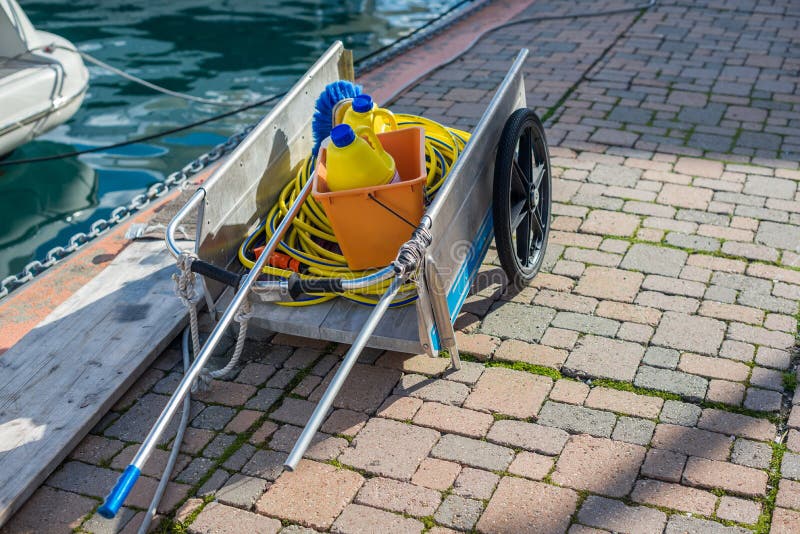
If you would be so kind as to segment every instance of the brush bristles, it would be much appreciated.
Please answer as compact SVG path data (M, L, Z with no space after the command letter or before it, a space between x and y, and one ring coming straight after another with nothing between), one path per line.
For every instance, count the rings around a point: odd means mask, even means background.
M332 114L334 106L342 100L355 97L363 93L361 86L345 80L340 80L327 85L316 101L315 110L312 120L312 131L314 142L314 147L311 154L316 158L322 141L329 136L333 127L332 120Z

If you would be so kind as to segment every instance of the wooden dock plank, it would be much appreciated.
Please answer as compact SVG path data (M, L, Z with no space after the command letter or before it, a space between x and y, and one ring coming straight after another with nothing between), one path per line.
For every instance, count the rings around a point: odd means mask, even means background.
M174 294L171 274L176 272L173 260L166 251L162 241L139 241L131 244L104 270L55 310L33 330L0 357L0 526L7 521L14 512L62 461L180 330L186 323L186 310Z

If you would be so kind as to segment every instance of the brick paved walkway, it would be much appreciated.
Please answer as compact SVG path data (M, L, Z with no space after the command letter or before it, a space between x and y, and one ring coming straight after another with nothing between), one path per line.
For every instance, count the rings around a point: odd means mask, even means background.
M660 5L644 13L523 24L487 37L468 56L421 82L392 106L466 127L473 126L520 45L532 48L526 71L529 104L546 117L556 178L553 228L545 270L522 292L514 296L487 282L498 270L492 251L458 322L461 350L472 355L459 373L446 371L447 360L368 351L354 370L321 434L296 473L280 475L280 466L344 348L280 335L248 344L245 366L232 381L217 382L210 393L195 398L193 417L179 465L161 508L167 520L192 532L312 532L306 528L336 532L551 532L800 533L800 394L792 395L797 379L796 335L800 297L800 98L796 92L800 67L800 10L789 1L730 0L691 8ZM8 525L4 532L135 531L168 453L158 450L121 516L113 525L93 513L156 416L180 376L179 353L175 345L160 358ZM576 9L572 2L541 2L529 8L525 15L564 13ZM618 3L591 2L584 9L619 7Z

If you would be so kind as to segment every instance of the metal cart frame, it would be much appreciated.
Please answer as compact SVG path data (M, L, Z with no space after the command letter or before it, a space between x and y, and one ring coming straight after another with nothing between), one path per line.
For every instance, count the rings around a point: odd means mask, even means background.
M269 241L253 268L245 275L233 273L241 240L261 221L263 206L270 206L312 148L311 117L316 98L329 83L341 79L353 81L352 55L338 41L323 55L176 214L166 230L167 249L179 260L189 258L191 271L201 274L205 296L211 308L228 285L235 288L232 299L131 463L99 511L112 517L122 504L148 458L239 309L247 300L254 306L252 320L270 330L352 344L285 463L286 468L293 470L307 449L364 346L411 352L426 352L433 357L446 350L456 370L461 367L453 325L494 236L492 205L495 161L499 143L509 115L526 106L522 67L529 51L521 49L472 134L472 136L408 242L401 247L393 264L359 279L302 280L298 277L277 281L257 280L267 259L275 249L310 192L312 181L308 181ZM273 305L273 301L291 299L305 293L365 288L391 279L391 284L373 308L340 299L303 309ZM194 250L183 250L174 237L178 225L197 208L197 230ZM415 305L391 310L388 306L407 280L413 280L419 295ZM539 166L539 181L546 172Z

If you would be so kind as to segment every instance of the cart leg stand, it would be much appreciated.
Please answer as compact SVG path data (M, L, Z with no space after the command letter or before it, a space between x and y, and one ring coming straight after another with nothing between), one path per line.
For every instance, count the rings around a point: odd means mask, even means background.
M447 301L447 293L443 282L439 272L431 256L427 254L424 264L425 281L431 293L431 303L435 326L439 336L441 346L447 350L451 358L453 367L457 370L461 370L461 364L455 336L455 332L451 319Z
M417 318L418 334L423 350L431 357L439 357L439 351L435 346L432 328L435 323L433 316L430 291L426 282L423 269L416 278L415 283L417 294Z
M397 275L369 316L364 326L344 358L326 391L321 398L284 464L287 469L293 471L304 454L329 411L334 400L369 339L383 317L388 307L397 294L405 279L403 275Z

